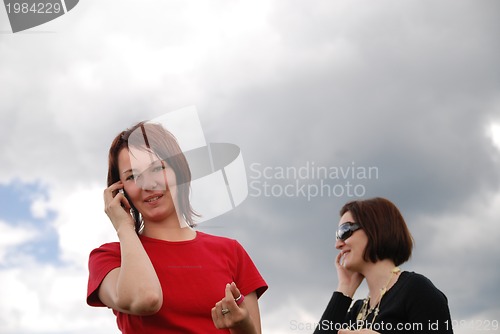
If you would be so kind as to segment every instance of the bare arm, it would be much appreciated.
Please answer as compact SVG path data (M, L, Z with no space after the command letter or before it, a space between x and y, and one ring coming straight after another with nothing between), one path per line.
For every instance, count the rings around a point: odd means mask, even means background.
M104 196L106 207L106 212L115 227L120 242L121 254L121 267L114 269L107 274L99 288L98 295L101 301L107 306L121 312L137 315L150 315L158 312L162 305L163 298L161 286L155 270L135 231L133 219L127 211L129 204L125 197L120 193L115 192L123 186L120 181L105 189Z

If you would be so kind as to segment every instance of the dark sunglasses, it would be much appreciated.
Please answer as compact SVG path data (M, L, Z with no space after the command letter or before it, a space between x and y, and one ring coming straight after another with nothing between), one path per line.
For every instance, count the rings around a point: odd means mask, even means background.
M355 231L361 228L360 224L352 222L347 222L342 224L341 224L336 232L336 239L344 241L350 237L353 233Z

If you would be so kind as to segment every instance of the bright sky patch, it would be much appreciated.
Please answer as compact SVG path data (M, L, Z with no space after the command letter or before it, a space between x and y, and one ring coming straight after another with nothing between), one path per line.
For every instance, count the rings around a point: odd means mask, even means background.
M59 253L58 238L57 230L50 224L55 215L52 211L43 217L38 217L33 213L32 206L34 202L47 197L47 195L43 187L38 184L27 184L19 182L12 182L8 184L0 185L0 193L2 208L0 211L0 221L2 229L0 240L0 268L5 267L17 266L27 261L34 261L43 263L54 262L58 262Z

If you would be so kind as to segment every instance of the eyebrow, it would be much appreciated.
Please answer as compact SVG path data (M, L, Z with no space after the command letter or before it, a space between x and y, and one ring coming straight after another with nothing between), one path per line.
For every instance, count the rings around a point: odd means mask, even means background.
M124 171L123 170L122 174L131 173L132 173L137 170L132 169L129 169Z
M144 170L144 171L148 169L153 166L155 165L153 164L160 162L160 164L163 160L161 159L157 159L159 160L152 161ZM131 168L131 169L126 170L122 172L122 174L131 173L137 172L137 169L135 169Z

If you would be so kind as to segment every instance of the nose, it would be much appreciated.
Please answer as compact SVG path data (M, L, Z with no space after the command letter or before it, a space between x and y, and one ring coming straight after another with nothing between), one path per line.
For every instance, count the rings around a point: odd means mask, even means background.
M342 240L338 239L336 239L335 246L336 249L341 250L342 248L345 244L346 243Z
M136 182L138 187L145 190L153 190L157 188L159 184L158 180L151 174L147 172L143 172L137 179Z

